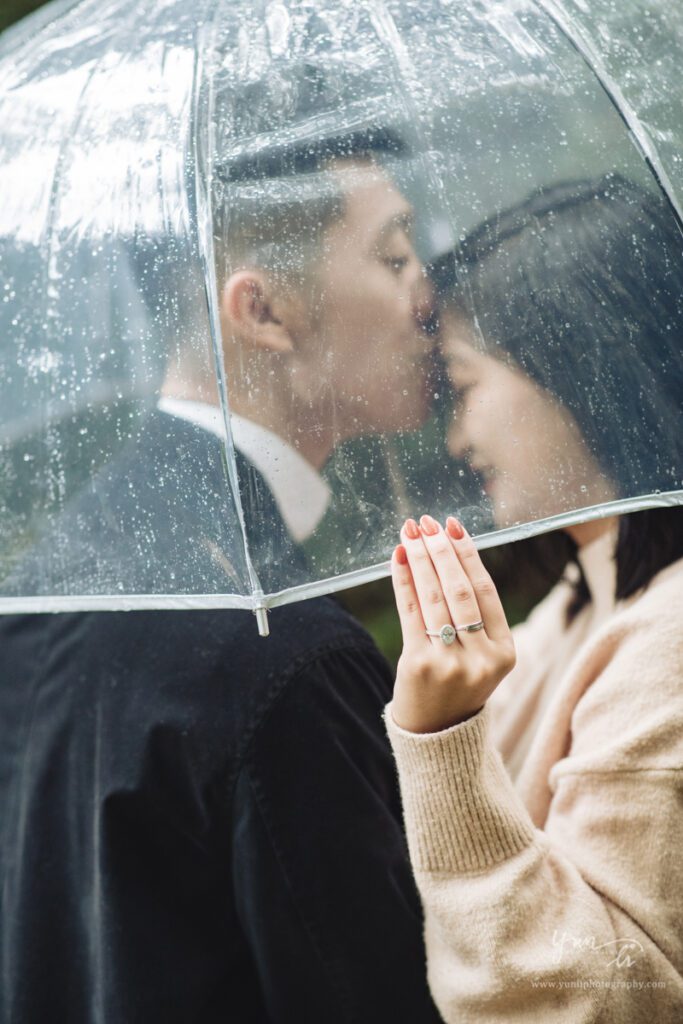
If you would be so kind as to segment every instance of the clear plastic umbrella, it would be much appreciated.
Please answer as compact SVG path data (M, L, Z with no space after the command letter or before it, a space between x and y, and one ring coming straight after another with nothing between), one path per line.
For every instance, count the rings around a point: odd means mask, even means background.
M599 0L444 0L405 2L106 0L61 1L48 6L0 39L0 611L212 606L254 608L264 630L266 608L382 576L402 518L411 513L458 514L483 547L610 513L683 502L680 414L683 256L683 106L677 80L683 54L683 15L676 4Z

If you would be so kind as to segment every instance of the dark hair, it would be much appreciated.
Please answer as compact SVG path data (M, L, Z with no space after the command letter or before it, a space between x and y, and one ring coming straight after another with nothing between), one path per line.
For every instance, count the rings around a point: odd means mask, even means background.
M384 156L397 156L406 150L397 133L383 127L371 125L364 128L328 137L241 155L217 173L213 188L213 209L216 262L219 279L242 263L254 263L283 277L300 278L316 259L324 230L344 214L344 197L339 182L328 172L334 160L365 162Z
M263 76L247 82L230 80L217 88L214 115L219 147L213 173L227 183L280 178L319 171L331 160L369 157L379 154L401 156L408 150L402 134L383 114L381 119L368 113L365 107L358 109L357 100L369 86L363 74L350 76L348 81L340 81L338 67L332 75L314 62L306 61L276 67L271 65Z
M441 304L455 306L477 322L486 351L517 365L572 413L589 448L606 475L624 495L681 489L683 477L683 432L680 427L683 368L680 349L683 336L683 233L664 198L612 173L598 179L564 183L539 190L523 202L476 227L456 250L435 263L432 275ZM683 554L680 510L664 507L621 517L617 555L617 598L625 598L647 584L658 570ZM589 598L585 582L580 579L573 613Z
M317 66L306 64L288 69L286 77L269 78L222 90L217 100L215 120L220 126L225 140L213 168L212 201L217 269L220 277L241 262L253 262L282 275L299 276L315 257L321 237L330 223L344 214L344 196L329 170L333 161L366 161L405 156L409 150L398 130L371 118L362 120L352 106L351 116L325 73Z
M299 142L242 154L225 166L217 165L216 174L226 182L253 182L319 172L334 160L371 159L380 156L401 156L407 152L407 147L396 131L380 125L369 125L361 129L353 130L318 139L306 139Z
M683 507L665 507L638 511L620 517L615 556L617 572L616 576L615 597L618 601L626 599L647 586L655 575L668 565L683 557ZM567 617L569 622L590 600L590 592L578 559L576 545L570 540L568 556L579 567L579 577L575 585L575 592L568 608Z

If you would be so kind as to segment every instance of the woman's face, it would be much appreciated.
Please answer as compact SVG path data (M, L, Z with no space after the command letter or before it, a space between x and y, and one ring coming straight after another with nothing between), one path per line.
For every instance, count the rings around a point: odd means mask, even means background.
M441 318L441 345L456 396L456 402L448 436L448 447L453 456L466 459L479 476L492 504L497 527L554 515L575 508L585 507L614 497L611 486L588 449L570 412L549 393L516 368L474 348L472 330L464 318L447 312Z

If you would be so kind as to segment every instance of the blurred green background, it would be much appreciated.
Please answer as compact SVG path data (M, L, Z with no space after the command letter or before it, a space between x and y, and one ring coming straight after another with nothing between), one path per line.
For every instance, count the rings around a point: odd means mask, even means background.
M567 559L568 549L566 539L560 535L550 535L508 545L484 553L483 557L499 588L511 624L523 619L531 608L548 590L558 578ZM364 623L391 662L395 664L401 651L401 636L389 580L381 580L342 592L340 599L345 606ZM3 0L0 9L0 31L43 5L35 0ZM417 517L430 509L415 509L413 514Z

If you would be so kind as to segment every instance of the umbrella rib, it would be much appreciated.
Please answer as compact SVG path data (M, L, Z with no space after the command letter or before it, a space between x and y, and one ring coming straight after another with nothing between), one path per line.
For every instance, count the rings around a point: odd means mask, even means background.
M252 607L255 614L260 635L267 636L269 632L266 597L251 555L243 505L235 461L235 452L231 429L229 403L220 343L220 324L216 303L217 287L213 249L213 237L207 181L213 159L213 140L211 132L207 129L207 166L203 169L199 156L199 128L202 123L201 104L201 81L204 68L203 52L212 52L211 35L218 12L216 7L213 18L202 27L200 45L196 46L192 97L192 121L189 136L193 154L197 233L200 257L203 266L211 343L224 430L223 452L228 484L241 529L246 567L252 589ZM211 124L213 94L208 80L209 92L208 96L207 125Z
M630 133L663 194L671 207L679 227L683 232L683 209L679 204L669 177L661 162L657 150L649 133L615 81L609 73L599 54L584 32L570 24L564 12L556 0L534 0L537 6L549 17L592 72Z

